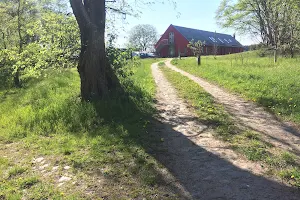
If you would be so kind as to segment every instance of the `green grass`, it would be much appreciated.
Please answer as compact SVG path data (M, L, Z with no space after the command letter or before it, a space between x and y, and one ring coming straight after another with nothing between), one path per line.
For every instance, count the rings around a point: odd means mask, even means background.
M79 78L75 69L69 69L57 71L50 70L38 79L32 79L21 89L0 90L0 199L98 199L119 199L148 198L157 196L153 199L177 199L176 194L164 191L164 183L160 174L160 166L153 157L146 152L151 145L160 139L149 133L149 124L155 111L153 107L153 97L155 93L155 84L151 74L150 64L157 61L148 59L135 61L124 68L133 74L121 80L125 93L120 96L112 97L108 100L95 103L83 103L79 98ZM69 176L73 179L58 187L58 180L62 176ZM34 163L34 159L44 157L44 162ZM68 172L64 167L71 167ZM57 165L57 170L52 171Z
M14 176L20 175L21 174L25 172L27 170L23 167L17 166L15 166L9 170L8 175L10 178Z
M299 187L300 179L297 179L300 169L299 161L300 161L299 156L283 151L262 140L259 133L249 130L242 130L236 126L229 116L225 111L223 106L215 102L212 96L205 91L198 84L186 77L166 67L160 67L167 78L177 90L180 97L188 101L189 104L193 106L200 122L208 125L215 130L217 137L229 143L232 149L242 154L248 159L252 161L258 161L265 165L270 169L267 173L283 178L287 180L287 176L282 176L281 173L290 173L291 169L294 174L296 174L294 179L288 180L292 185Z
M300 76L299 59L279 58L278 63L274 64L272 57L259 57L256 52L246 52L246 53L227 55L228 56L217 56L216 60L212 56L202 57L202 65L198 67L195 58L189 58L180 60L176 59L172 61L174 65L192 74L205 78L222 86L234 92L241 94L246 98L258 103L282 118L287 120L291 120L300 124L300 91L299 93L300 83L298 80Z
M160 62L159 61L158 66L165 66L165 62Z

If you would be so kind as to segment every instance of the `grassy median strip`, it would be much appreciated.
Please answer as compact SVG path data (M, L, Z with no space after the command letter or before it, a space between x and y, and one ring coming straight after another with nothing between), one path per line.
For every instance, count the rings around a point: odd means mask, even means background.
M216 136L229 143L233 149L242 154L250 160L255 161L260 161L262 165L267 167L269 175L275 175L281 177L286 180L291 184L300 187L300 178L299 157L293 154L281 150L262 140L259 133L248 130L242 130L235 126L229 115L225 111L222 105L215 102L212 96L205 91L198 84L184 76L166 67L160 67L166 77L178 91L179 96L187 101L195 110L199 120L204 124L208 125L216 131Z
M213 57L214 56L204 56L202 59L202 65L198 67L195 58L181 59L183 60L176 59L172 61L175 66L194 75L201 77L218 84L225 88L242 95L248 99L253 101L261 105L278 116L284 119L293 121L300 124L300 94L299 90L300 86L299 76L300 78L299 58L293 58L295 59L280 57L278 63L274 64L272 57L261 57L257 54L260 52L253 51L244 53Z

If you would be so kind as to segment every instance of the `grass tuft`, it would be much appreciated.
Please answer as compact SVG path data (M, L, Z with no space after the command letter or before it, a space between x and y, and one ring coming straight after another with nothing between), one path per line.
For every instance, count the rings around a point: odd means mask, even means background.
M19 180L19 184L21 189L27 189L31 187L39 182L39 179L36 177L29 177L24 179L20 178Z
M300 187L300 168L295 168L288 170L284 170L280 172L280 176L284 179L286 180L291 184L297 187Z
M158 66L165 66L165 62L160 62L159 61Z
M15 166L9 170L8 174L9 178L11 178L15 176L19 175L25 172L26 170L26 168L18 166Z

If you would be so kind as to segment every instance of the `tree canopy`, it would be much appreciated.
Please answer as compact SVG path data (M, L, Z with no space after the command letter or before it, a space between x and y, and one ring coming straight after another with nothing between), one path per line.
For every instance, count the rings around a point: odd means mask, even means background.
M225 28L233 28L242 33L249 33L260 36L262 42L269 47L276 49L288 50L292 57L296 48L299 48L300 30L300 0L240 0L236 1L224 0L220 4L218 11L217 9L216 17L218 24Z
M158 35L156 28L154 26L147 24L141 24L132 28L129 35L129 43L131 47L138 49L141 51L153 50L153 47L157 41Z
M49 68L73 67L78 63L77 67L81 80L81 95L82 99L87 101L107 97L109 93L119 85L116 73L122 64L124 59L123 52L118 51L113 45L112 39L116 38L118 34L115 30L114 23L117 20L125 20L127 15L136 16L140 14L140 7L146 6L150 6L154 3L163 3L159 0L155 1L141 0L135 1L130 3L126 1L84 0L0 0L0 79L2 87L11 86L21 87L27 78L34 76L40 76ZM176 7L175 3L171 0L166 0ZM157 35L151 35L156 38Z
M79 33L75 19L72 15L68 14L65 6L59 1L18 0L2 0L0 3L0 31L1 35L0 40L0 74L2 82L9 84L13 78L16 86L21 86L20 76L24 78L34 75L37 76L46 68L55 67L68 66L78 51L79 47Z

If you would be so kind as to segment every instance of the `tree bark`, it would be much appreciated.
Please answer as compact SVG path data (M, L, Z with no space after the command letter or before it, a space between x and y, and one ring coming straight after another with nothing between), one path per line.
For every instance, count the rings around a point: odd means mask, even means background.
M294 58L294 48L292 47L290 47L290 54L291 58Z
M18 3L17 13L18 21L17 19L18 23L18 30L19 42L19 46L18 53L21 54L23 50L23 39L21 31L21 25L22 27L21 22L21 0L19 0ZM20 68L18 68L17 67L16 72L14 75L14 83L15 87L21 87L20 78Z
M274 63L278 62L277 61L277 48L275 48L274 51Z
M1 31L2 33L3 45L4 49L7 49L7 47L5 39L6 39L5 36L5 32L3 31Z
M113 71L108 65L106 60L105 45L105 23L106 17L105 4L105 0L70 0L71 5L73 12L75 16L80 29L81 37L81 51L79 59L78 70L80 76L81 82L81 96L83 100L88 101L100 99L107 97L110 89L115 85L116 77L113 73Z
M199 67L201 64L201 56L202 55L198 54L198 59L197 57L198 65Z

